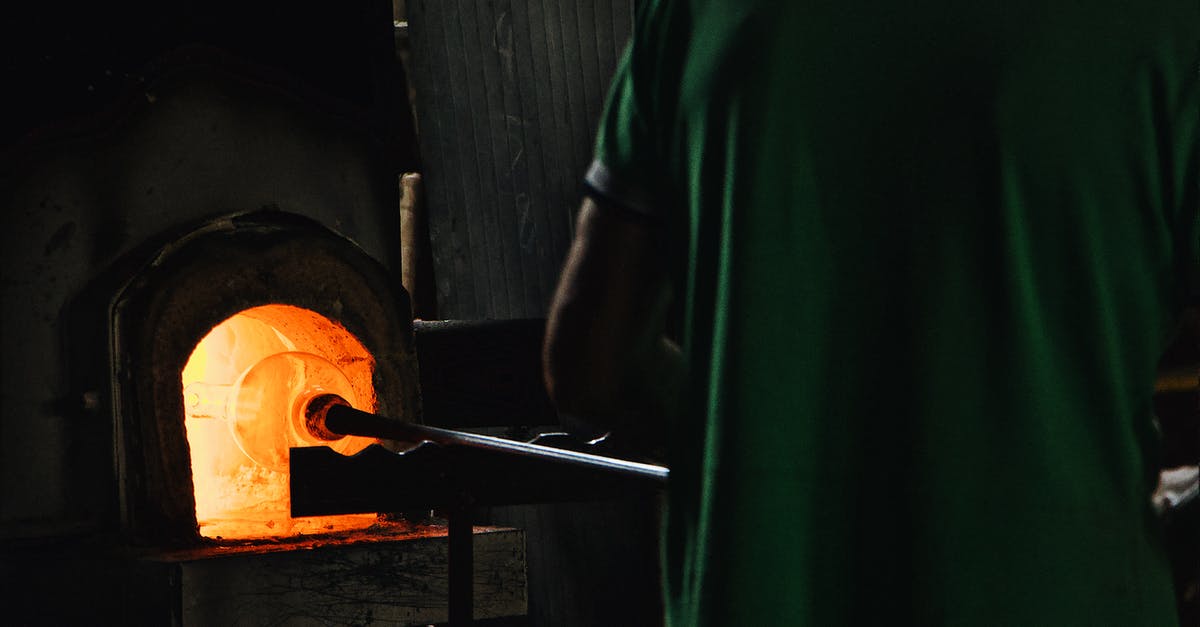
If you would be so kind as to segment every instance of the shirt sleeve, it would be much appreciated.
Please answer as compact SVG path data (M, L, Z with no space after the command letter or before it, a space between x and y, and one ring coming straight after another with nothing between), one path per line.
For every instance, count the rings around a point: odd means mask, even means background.
M589 193L630 211L660 221L665 220L669 207L669 156L665 148L665 131L672 125L664 111L679 80L678 73L663 71L671 61L671 51L677 39L669 26L672 9L668 1L644 1L639 4L632 38L616 70L599 124L592 162L583 181Z

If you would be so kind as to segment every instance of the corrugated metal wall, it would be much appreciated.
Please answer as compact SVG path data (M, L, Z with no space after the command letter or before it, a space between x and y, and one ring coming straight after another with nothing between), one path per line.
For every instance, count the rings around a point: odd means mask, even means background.
M594 131L615 64L628 39L632 23L632 0L410 0L408 7L417 115L422 150L438 307L441 317L463 319L543 317L571 237L572 217L580 199L580 181L590 159Z
M595 128L613 70L632 30L633 0L407 0L410 46L439 316L448 319L544 317L571 236L574 214L581 198L581 180L591 156ZM530 597L529 626L650 625L659 621L655 505L652 499L493 509L491 521L527 530Z

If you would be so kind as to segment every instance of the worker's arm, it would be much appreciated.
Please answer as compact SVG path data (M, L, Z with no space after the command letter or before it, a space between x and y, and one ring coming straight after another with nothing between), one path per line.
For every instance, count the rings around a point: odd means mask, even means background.
M674 410L683 375L683 362L678 348L663 335L667 311L672 297L660 226L650 220L588 199L583 203L577 223L576 234L551 305L543 354L544 374L548 390L560 411L603 428L631 427L635 432L658 431L669 412ZM661 424L627 424L631 422L657 421Z

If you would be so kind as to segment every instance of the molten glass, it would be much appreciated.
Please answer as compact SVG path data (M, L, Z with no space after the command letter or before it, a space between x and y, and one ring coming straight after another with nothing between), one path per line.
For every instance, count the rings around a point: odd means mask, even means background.
M306 424L305 407L313 397L334 393L359 410L374 411L376 402L372 379L375 361L365 347L344 328L313 311L286 305L268 305L243 311L214 327L199 343L182 371L185 424L190 448L197 518L202 536L234 539L287 536L367 527L376 521L375 515L290 518L288 447L327 445L344 454L354 454L375 440L353 436L327 440L328 434L313 434Z

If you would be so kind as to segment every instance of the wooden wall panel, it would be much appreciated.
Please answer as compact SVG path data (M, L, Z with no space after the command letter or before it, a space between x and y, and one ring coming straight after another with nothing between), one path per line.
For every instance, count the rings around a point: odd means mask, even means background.
M584 173L591 157L595 128L615 65L632 31L633 0L407 0L411 55L439 316L450 320L543 318L570 240ZM499 508L490 511L492 522L526 529L529 576L529 626L653 625L659 623L655 507L653 498L615 502Z
M574 214L580 199L580 181L591 156L594 132L612 73L632 29L631 0L415 0L408 5L416 102L439 314L452 319L523 318L543 316L569 242Z

